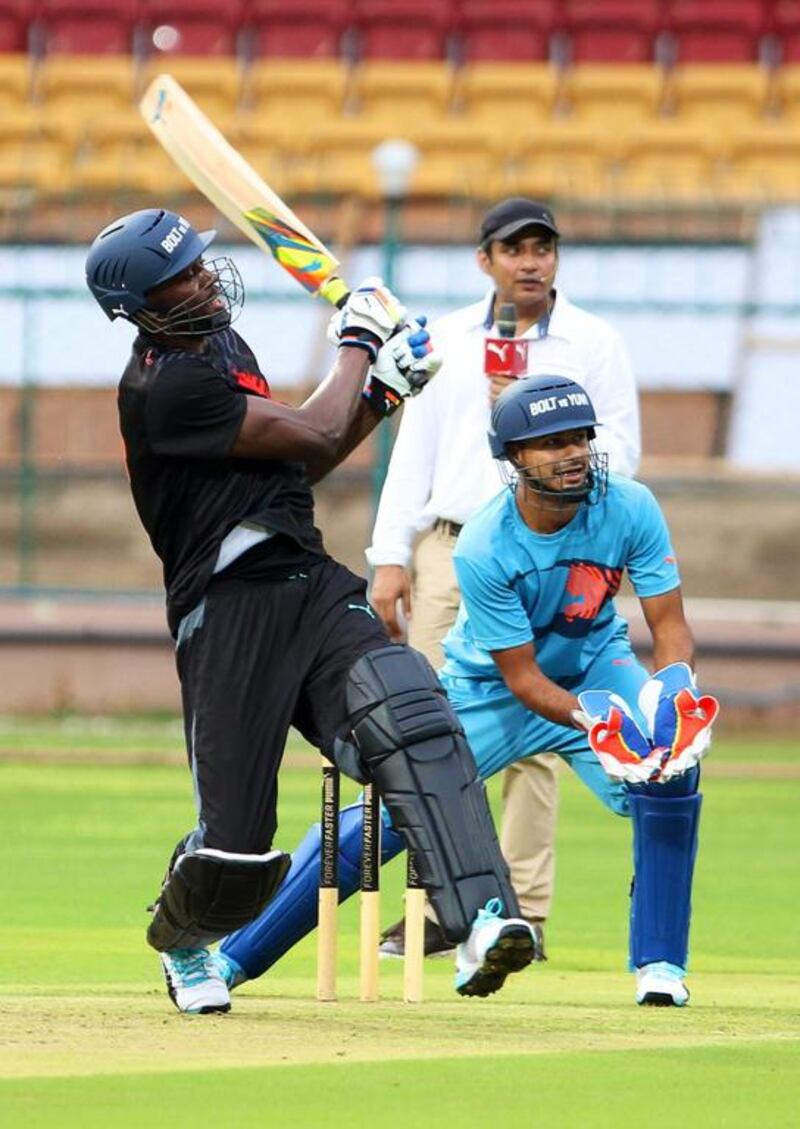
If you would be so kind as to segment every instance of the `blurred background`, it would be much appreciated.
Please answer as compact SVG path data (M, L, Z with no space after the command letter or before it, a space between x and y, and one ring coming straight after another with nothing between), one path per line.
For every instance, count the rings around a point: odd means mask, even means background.
M248 303L237 327L251 341L278 398L296 402L313 388L331 360L324 333L329 310L310 299L200 198L156 143L135 109L152 75L168 70L186 87L231 141L341 259L346 278L382 272L413 308L435 315L477 299L486 291L473 254L481 215L501 197L522 194L549 202L563 234L559 285L569 297L617 325L631 353L641 392L644 452L640 475L656 492L670 519L698 644L703 687L721 695L727 727L797 730L800 711L800 8L793 0L139 0L0 0L0 713L177 711L178 695L156 560L133 513L117 434L115 390L131 341L125 325L106 323L83 284L86 246L105 223L124 212L159 204L184 212L197 227L215 226L245 275ZM318 518L330 551L363 574L375 502L393 437L386 427L318 489ZM646 650L634 604L623 598L644 657Z

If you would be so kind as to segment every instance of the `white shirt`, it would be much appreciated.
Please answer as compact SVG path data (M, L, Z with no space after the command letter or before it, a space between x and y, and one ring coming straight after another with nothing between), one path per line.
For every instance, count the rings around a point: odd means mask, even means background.
M371 545L365 552L370 565L409 565L415 537L439 518L462 524L503 486L498 462L491 457L487 436L490 412L488 381L483 366L485 337L491 335L491 295L445 316L430 326L434 345L444 358L443 367L418 397L406 401L379 504ZM522 335L531 341L528 350L528 375L563 375L580 383L589 394L599 421L596 448L608 453L610 469L632 477L641 455L637 392L631 364L619 333L606 321L575 306L558 290L545 335L539 322Z

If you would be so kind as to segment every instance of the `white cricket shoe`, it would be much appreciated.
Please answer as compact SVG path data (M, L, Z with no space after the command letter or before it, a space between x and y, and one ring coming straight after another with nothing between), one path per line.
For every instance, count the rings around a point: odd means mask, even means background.
M181 1013L202 1014L229 1011L231 1006L228 987L211 953L205 948L185 948L159 953L165 976L169 997Z
M636 1002L640 1005L662 1007L674 1006L681 1007L688 1003L690 994L684 982L685 970L678 966L663 961L646 964L637 970Z
M536 936L530 923L521 918L505 918L501 916L503 908L501 900L494 897L478 912L467 939L457 946L455 989L460 995L485 997L499 990L503 985L508 974L522 970L534 960L536 955Z

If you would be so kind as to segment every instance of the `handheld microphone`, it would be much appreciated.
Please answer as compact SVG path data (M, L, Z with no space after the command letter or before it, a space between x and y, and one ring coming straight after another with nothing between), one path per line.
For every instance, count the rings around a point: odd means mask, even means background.
M514 303L503 303L499 307L496 319L498 338L489 337L485 338L484 361L484 374L490 378L494 376L515 377L525 376L527 372L528 348L528 339L516 338L517 326L517 313Z

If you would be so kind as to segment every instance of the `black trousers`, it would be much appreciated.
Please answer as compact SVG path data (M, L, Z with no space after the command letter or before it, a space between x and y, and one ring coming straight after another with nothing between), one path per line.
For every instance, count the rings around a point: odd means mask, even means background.
M218 577L213 580L201 604L182 622L176 660L181 684L188 758L194 781L199 831L192 836L193 845L245 853L260 853L269 849L276 830L277 778L290 725L296 727L311 744L330 754L335 737L348 733L345 687L347 673L362 654L388 644L388 635L366 598L366 582L329 558L286 580L261 580Z

